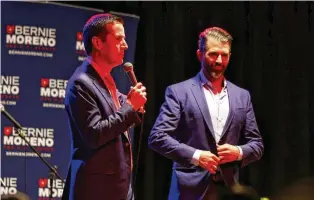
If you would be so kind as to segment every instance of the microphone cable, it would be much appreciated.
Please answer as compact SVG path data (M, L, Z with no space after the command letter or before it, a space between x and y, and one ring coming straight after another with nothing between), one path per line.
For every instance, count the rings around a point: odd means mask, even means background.
M144 123L144 119L145 113L142 113L141 121L141 125L140 130L138 144L138 150L136 154L135 168L134 175L132 181L132 194L131 199L134 200L133 198L133 194L134 196L136 192L135 190L135 186L134 188L135 184L137 175L139 166L139 160L141 147L143 132Z

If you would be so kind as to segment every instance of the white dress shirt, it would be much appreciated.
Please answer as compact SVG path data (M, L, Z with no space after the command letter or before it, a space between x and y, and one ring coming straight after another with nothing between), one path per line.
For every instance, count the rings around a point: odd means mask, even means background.
M200 74L202 87L204 92L209 111L211 117L211 121L213 126L215 139L216 143L218 143L220 139L226 122L229 114L229 101L227 87L226 88L227 84L226 80L224 80L224 85L220 93L214 94L212 91L212 85L210 81L208 81L204 74L202 70L201 70ZM196 150L191 161L193 165L198 165L200 156L201 150ZM242 157L243 152L241 148L237 146L239 148L240 154L240 155L238 159L239 161Z

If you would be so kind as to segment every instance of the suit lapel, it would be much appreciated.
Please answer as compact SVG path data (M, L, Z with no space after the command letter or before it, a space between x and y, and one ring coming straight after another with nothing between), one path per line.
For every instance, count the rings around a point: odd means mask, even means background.
M227 88L229 103L229 112L224 128L222 133L220 139L221 140L228 129L234 116L235 101L236 95L234 91L230 82L227 83Z
M207 104L205 97L205 96L201 83L200 79L199 74L195 77L195 81L192 85L191 89L194 97L200 110L207 125L213 137L215 138L212 122L211 123L211 118Z
M101 78L97 73L97 75L93 77L95 78L93 82L95 86L99 91L101 94L105 99L109 105L113 113L117 110L113 100L108 90L105 89L106 87ZM130 139L128 134L128 130L124 132L125 137L127 138L128 142L130 142ZM92 67L91 65L90 67Z
M111 98L110 93L105 89L103 88L105 87L104 84L100 83L99 82L99 81L95 79L93 82L94 84L101 94L105 99L111 108L114 113L116 109L114 107L114 103Z
M109 105L113 113L114 112L116 111L115 106L110 94L108 90L105 89L107 88L105 85L101 77L100 76L90 63L86 60L85 60L82 65L83 69L81 69L93 79L93 83L100 93L105 99Z

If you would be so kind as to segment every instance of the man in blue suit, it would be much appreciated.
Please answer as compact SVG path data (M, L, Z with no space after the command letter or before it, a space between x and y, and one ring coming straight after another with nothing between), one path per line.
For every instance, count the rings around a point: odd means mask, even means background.
M218 199L218 187L233 187L237 182L239 169L261 158L264 149L262 139L258 129L252 105L249 92L226 80L224 73L230 61L232 37L227 31L217 27L212 27L203 31L199 37L199 48L196 53L201 65L201 70L194 78L169 86L166 90L165 101L161 107L159 115L151 131L149 138L149 146L157 152L174 161L172 178L169 199L173 200L177 199L184 200Z
M72 137L72 158L64 190L62 199L79 200L105 199L112 200L128 200L132 198L132 190L130 181L132 170L132 153L129 132L129 128L140 122L137 112L146 102L146 96L145 87L140 83L134 86L126 96L120 93L116 88L115 82L110 74L111 69L123 63L124 52L128 47L126 42L123 24L123 20L116 16L109 14L100 14L94 16L88 20L83 29L83 39L86 52L88 56L86 60L76 70L69 80L66 91L65 105L69 120L70 130Z

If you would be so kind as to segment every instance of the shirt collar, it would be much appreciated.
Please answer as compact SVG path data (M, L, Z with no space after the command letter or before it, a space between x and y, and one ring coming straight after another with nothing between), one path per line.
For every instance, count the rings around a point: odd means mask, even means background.
M206 77L203 72L203 70L200 71L200 76L201 84L202 86L207 85L211 88L212 88L212 84L211 83ZM224 83L223 90L226 88L227 84L227 82L225 78L224 79Z
M97 63L92 60L90 56L89 55L86 59L96 71L100 76L102 78L108 75L109 73L110 75L110 70L100 67Z

